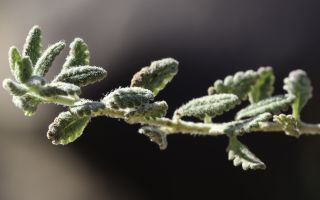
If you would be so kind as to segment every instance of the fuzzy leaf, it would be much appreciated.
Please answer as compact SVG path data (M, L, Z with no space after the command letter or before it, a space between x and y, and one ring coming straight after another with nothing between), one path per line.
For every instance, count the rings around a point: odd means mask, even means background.
M76 67L63 70L60 73L54 80L54 82L59 82L57 81L71 83L76 85L80 87L89 85L102 80L103 79L107 76L107 72L102 68L101 67L89 66L80 66Z
M224 81L220 80L215 81L214 86L208 89L209 95L215 94L228 93L237 95L241 100L246 100L248 95L248 94L253 86L256 82L259 77L258 73L252 70L249 70L245 72L238 72L234 75L232 76L228 76L223 80Z
M252 104L255 103L259 102L261 100L271 97L273 93L274 89L275 75L274 77L273 69L270 67L260 67L257 72L259 77L257 81L253 87L252 88L249 94L249 99Z
M81 92L81 88L73 84L61 82L52 82L54 83L47 84L41 87L39 87L39 91L38 92L40 96L49 97L61 95L65 96L72 95L79 95Z
M11 80L12 79L5 79L3 82L3 88L5 89L13 95L17 96L21 96L27 93L28 91L28 89L24 86L16 82Z
M273 121L281 125L283 130L286 134L287 135L297 137L299 137L301 133L299 128L299 124L297 120L291 115L279 114L281 115L275 116L274 117Z
M91 116L95 114L97 114L105 108L105 104L104 103L88 100L82 100L76 103L70 108L70 112L79 116L80 117L87 116Z
M65 47L65 43L62 41L60 41L48 47L38 60L35 65L34 70L34 75L43 76L41 77L45 76L52 64L55 59Z
M56 145L60 144L61 145L65 145L70 143L74 141L79 137L81 136L85 128L90 120L90 117L79 117L67 111L68 112L63 112L58 115L55 119L53 123L50 124L47 134L48 140L49 138L52 142L52 143Z
M89 65L89 59L90 59L88 46L87 45L81 38L75 38L73 42L70 45L70 49L69 54L63 66L65 69L77 66L82 66Z
M273 114L278 114L282 112L280 111L286 111L293 101L294 101L295 97L290 95L279 95L277 96L268 98L258 102L259 103L249 105L249 106L239 111L236 116L236 119L240 119L248 117L252 117L263 113L269 112Z
M42 47L41 40L42 40L41 35L41 31L39 26L35 26L30 30L25 42L22 55L25 56L29 56L33 64L34 66L41 55L42 51Z
M234 166L238 166L241 165L244 171L245 170L251 169L253 170L262 169L266 169L266 165L258 158L243 144L235 137L230 137L229 140L229 144L227 148L228 155L228 159L233 161Z
M142 68L141 70L134 75L131 81L131 87L140 87L145 88L150 90L154 93L155 97L173 78L177 73L178 72L178 68L179 62L172 58L166 58L157 61L153 61L150 66Z
M313 90L310 79L308 77L305 71L301 70L294 70L296 71L292 71L286 79L284 79L284 90L285 90L290 94L296 96L296 98L292 105L293 113L293 114L296 119L300 119L300 113L303 108L307 103L308 101L312 96L312 90Z
M102 101L102 102L111 107L117 109L122 108L120 109L131 108L136 108L144 105L149 103L149 102L153 101L154 97L153 93L149 90L143 88L137 87L128 87L124 88L119 88L106 95Z
M21 60L21 56L18 49L16 47L12 46L9 50L8 56L9 58L9 63L12 74L16 77L17 77L16 73L16 69L17 63Z
M166 115L168 108L168 106L166 102L164 101L158 101L160 102L156 102L149 104L149 103L129 110L125 116L126 117L128 118L133 117L143 117L147 119L152 118L162 117Z
M16 63L16 67L15 72L17 81L19 81L21 83L26 83L30 78L32 76L33 68L31 61L29 57L23 57L21 60Z
M28 116L33 116L37 109L37 107L41 101L35 97L29 96L30 95L25 95L20 97L16 96L13 96L13 99L12 99L15 106L16 106L20 109L23 110L25 115Z
M145 136L149 137L150 141L155 143L159 145L160 150L162 150L166 149L168 144L167 143L167 139L165 133L161 131L158 127L152 126L145 126L141 128L140 128L138 132L141 134L145 135Z
M195 117L200 119L204 119L207 115L208 116L212 118L218 115L220 115L227 111L228 111L233 108L240 103L240 102L239 98L235 95L231 94L216 94L214 95L206 96L194 99L183 105L178 109L175 112L175 117L180 118L184 116Z
M258 128L259 128L259 123L261 122L265 122L272 118L272 114L268 113L262 113L264 114L260 114L254 117L242 120L238 120L221 124L223 132L228 134L229 135L241 135L245 133L250 133L253 129Z

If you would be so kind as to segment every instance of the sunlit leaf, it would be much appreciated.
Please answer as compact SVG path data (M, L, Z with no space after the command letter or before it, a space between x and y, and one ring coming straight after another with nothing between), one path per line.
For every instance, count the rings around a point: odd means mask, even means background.
M262 169L266 169L266 165L249 150L248 147L243 144L235 137L230 137L229 140L229 144L227 148L228 155L228 159L233 161L234 166L238 166L241 165L244 171L245 170L251 169L253 170Z
M259 77L258 79L252 88L249 94L249 99L251 103L256 103L264 99L271 97L274 90L274 86L275 78L273 71L274 70L270 67L260 67L257 72Z
M175 111L175 117L181 118L182 116L195 117L200 119L204 119L207 115L208 116L212 118L225 112L230 110L240 103L240 102L239 98L235 95L231 94L214 94L216 95L211 95L198 98L192 100L183 105Z
M282 112L287 110L291 104L295 99L295 97L290 95L279 95L277 96L268 98L258 102L259 103L249 105L249 106L239 111L236 116L236 119L240 119L248 117L252 117L260 114L268 112L274 114L278 114Z
M308 101L312 96L312 90L313 90L310 79L308 77L305 71L301 70L294 70L296 71L292 71L286 79L284 79L284 89L290 94L295 96L296 98L292 105L293 113L293 114L296 119L300 119L300 113L303 108L307 103Z
M178 61L172 58L167 58L156 61L153 61L150 66L142 68L141 70L134 75L131 81L131 87L140 87L145 88L150 90L154 93L155 97L173 78L177 73L178 71Z

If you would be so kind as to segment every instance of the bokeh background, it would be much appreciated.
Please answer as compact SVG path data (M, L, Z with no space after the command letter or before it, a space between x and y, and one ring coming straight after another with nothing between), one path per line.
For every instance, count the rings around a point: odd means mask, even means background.
M166 100L170 107L169 115L181 104L194 97L205 95L208 86L215 80L240 70L255 69L261 66L272 65L277 76L276 93L282 93L282 81L292 69L301 68L307 71L313 82L314 89L314 97L303 112L303 118L310 123L320 121L319 113L320 33L320 1L304 0L281 1L277 0L193 0L80 0L30 1L0 0L0 80L10 76L7 58L7 51L12 44L21 48L28 31L34 24L41 25L44 36L44 46L62 39L69 43L77 36L82 37L89 45L91 52L91 64L104 67L109 73L107 79L98 84L86 87L83 91L83 97L98 99L115 87L129 85L131 77L137 70L154 60L166 57L173 57L180 61L180 72L174 80L157 98ZM211 199L226 199L233 198L250 200L289 199L293 200L320 199L319 181L320 177L320 137L302 137L298 140L281 134L252 134L241 138L267 165L267 170L243 172L239 167L235 168L227 159L226 151L227 139L223 137L213 137L170 136L168 150L161 151L144 136L137 134L138 125L129 125L117 120L102 118L93 119L80 139L67 146L53 146L45 137L47 126L63 108L51 105L42 105L34 117L28 118L11 103L11 97L1 88L0 96L0 200L45 200L58 199L65 200L110 199L114 200ZM66 50L55 62L47 78L51 80L60 69L68 50ZM231 116L227 116L218 120L230 120Z

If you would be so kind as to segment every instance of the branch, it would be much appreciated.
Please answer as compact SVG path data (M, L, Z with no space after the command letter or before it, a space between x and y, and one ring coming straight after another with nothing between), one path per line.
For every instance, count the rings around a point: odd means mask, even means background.
M224 123L209 123L193 122L189 121L166 118L164 117L152 119L147 119L143 117L132 117L126 118L125 116L126 112L109 108L105 108L104 110L97 113L93 113L92 117L104 116L117 119L122 119L126 122L130 124L137 124L153 126L158 126L163 128L166 135L183 134L191 135L210 136L214 136L227 135L227 133L223 131ZM252 133L258 132L256 133L262 132L266 133L277 132L283 133L283 128L280 124L272 122L259 122L259 127L250 129ZM299 127L300 135L320 135L320 124L311 124L303 122L300 122Z
M80 98L81 88L105 79L108 72L101 67L91 66L88 46L81 38L75 38L70 45L69 53L59 74L51 81L45 80L45 76L51 67L55 58L59 55L65 46L63 40L50 46L42 52L42 39L40 27L36 26L30 30L21 55L17 47L11 47L9 51L9 65L15 80L7 79L3 80L3 87L13 96L12 102L28 116L32 116L36 111L39 104L46 103L52 103L65 106L69 110L60 113L50 125L46 136L55 144L66 145L79 138L92 118L99 116L121 119L130 124L139 124L143 125L138 132L148 137L152 141L158 144L161 150L167 148L167 135L180 134L214 136L226 135L229 139L229 144L227 148L228 158L236 166L241 165L244 170L251 169L265 169L266 165L238 139L242 135L250 133L283 132L287 135L297 137L304 135L320 135L320 124L310 124L302 121L300 114L312 96L312 89L311 81L303 70L292 71L284 81L285 94L273 95L274 90L275 76L271 67L261 67L255 70L240 71L221 80L217 80L209 87L207 95L193 99L176 109L172 118L166 118L168 107L166 101L155 101L157 94L162 91L178 72L179 62L171 57L151 62L149 66L144 67L132 77L130 87L117 88L105 95L101 101L94 101ZM215 117L221 115L248 100L250 105L238 111L233 121L221 123L213 123ZM291 106L291 114L287 112ZM195 118L201 121L191 121ZM188 117L188 121L184 118Z

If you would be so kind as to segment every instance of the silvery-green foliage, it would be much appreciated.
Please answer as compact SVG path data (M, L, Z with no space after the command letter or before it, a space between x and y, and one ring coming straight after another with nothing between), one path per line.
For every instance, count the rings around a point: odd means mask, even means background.
M35 26L33 27L32 27L26 39L26 41L23 48L23 52L22 53L24 57L29 56L33 64L34 65L35 65L42 53L42 39L41 30L39 26Z
M10 79L5 79L3 82L3 88L5 89L13 95L16 96L22 96L28 92L28 90L25 86L14 81Z
M62 41L60 41L48 47L37 61L35 65L33 74L36 75L41 76L41 77L45 76L52 64L55 59L65 47L65 43Z
M90 84L92 84L102 80L107 77L107 73L103 68L94 66L76 66L78 67L66 68L68 69L63 69L53 81L54 82L65 82L73 84L81 87L86 86Z
M162 131L158 128L160 127L150 126L143 126L145 127L141 127L138 132L141 134L145 135L145 136L149 137L150 141L155 143L159 145L160 150L164 150L166 149L168 144L165 132Z
M33 72L33 67L31 61L29 57L23 57L16 63L15 72L16 78L18 82L22 83L26 83L30 78Z
M292 105L293 114L296 119L300 119L300 113L303 108L307 103L312 96L312 90L313 90L310 79L308 77L305 71L301 70L294 70L296 71L292 71L286 79L284 79L284 89L290 94L296 96L296 98Z
M71 105L75 103L80 99L81 87L99 81L106 77L107 72L102 68L93 66L89 66L89 52L87 46L82 39L78 38L75 39L70 46L70 50L69 55L60 74L51 82L46 81L44 77L52 65L54 59L58 56L65 46L65 42L61 41L49 46L43 53L41 41L42 40L41 31L39 26L34 26L30 31L28 35L21 56L17 47L11 47L8 54L9 58L9 63L11 71L17 82L7 79L3 80L3 87L13 95L13 101L16 106L24 111L25 114L29 116L34 114L39 103L54 103L64 105ZM77 66L81 64L87 66ZM76 65L77 69L70 69L75 67Z
M134 75L131 81L131 87L140 87L145 88L150 90L154 93L155 97L173 78L177 73L178 71L178 61L172 58L166 58L157 61L153 61L150 66L145 67L143 68L138 72Z
M258 76L258 78L256 82L252 88L249 94L249 99L252 104L255 103L256 103L264 99L271 97L273 93L274 89L275 76L271 67L260 67L257 72Z
M47 134L47 138L51 140L53 144L58 144L65 145L71 142L72 142L82 135L83 131L87 125L90 120L90 117L84 116L86 117L80 117L71 113L67 111L59 114L55 119L52 124L50 124Z
M248 147L243 144L234 136L233 136L229 138L229 144L227 148L228 155L228 159L233 161L234 166L238 166L241 165L244 171L245 170L251 169L255 170L260 169L265 169L266 165L248 149Z
M61 41L50 46L43 52L41 42L42 38L39 26L33 26L28 35L22 53L15 47L11 47L8 54L10 68L15 80L7 79L3 80L3 88L11 94L13 103L23 111L25 115L30 116L36 112L39 104L48 103L53 103L67 107L67 111L61 112L50 125L46 136L56 145L65 145L71 143L81 136L88 123L93 117L104 116L123 120L130 124L141 124L140 133L147 136L153 142L159 145L161 150L167 148L167 135L178 134L203 135L215 136L224 135L229 137L228 154L229 160L233 160L235 166L241 165L244 170L251 169L265 169L266 165L258 158L242 143L238 139L241 135L257 132L279 131L284 132L288 135L297 137L304 134L320 134L320 125L304 123L300 118L300 112L312 95L312 89L311 82L305 72L301 70L296 70L290 73L288 78L284 80L284 88L287 94L273 96L275 77L271 67L261 67L256 71L250 70L243 72L238 72L231 76L227 76L224 80L218 80L209 89L209 95L193 99L176 109L172 117L167 117L168 105L166 101L155 100L155 96L171 81L178 71L178 61L172 58L167 58L152 62L149 67L144 67L133 76L130 87L121 87L109 92L99 101L81 98L81 87L97 82L105 78L107 73L103 68L89 65L90 55L87 44L81 38L75 38L70 45L69 53L58 75L51 81L47 81L44 77L52 65L54 60L64 48L65 43ZM211 119L236 107L243 100L250 100L250 105L240 110L235 116L235 120L218 123L214 123ZM291 105L293 112L292 116L285 113ZM191 121L197 117L200 121Z
M249 70L245 72L239 71L241 72L238 72L232 76L228 76L223 80L219 80L215 81L213 87L208 88L209 95L215 94L215 93L219 94L224 93L228 93L238 95L239 99L243 100L247 99L248 94L255 83L258 79L260 75L256 72L252 70Z
M24 95L22 96L13 96L12 100L15 106L16 106L23 111L26 116L31 116L36 112L37 108L41 101L39 98L28 95Z
M126 118L135 117L139 117L148 119L152 118L163 117L166 115L168 108L168 106L166 102L164 101L159 101L157 102L145 104L142 106L137 107L128 109L126 112L125 116Z
M75 38L73 42L70 45L70 49L68 57L66 59L65 63L63 64L63 68L70 68L78 66L84 66L89 65L90 57L89 50L87 44L80 38Z
M272 114L268 113L263 113L248 119L232 121L231 122L223 123L221 124L221 128L226 134L233 135L241 135L245 133L250 133L253 129L258 128L259 128L259 123L261 122L265 122L271 119L272 118Z
M295 99L295 97L291 95L279 95L277 96L272 97L259 101L258 103L252 104L245 108L239 111L236 116L236 119L243 119L241 118L251 117L267 112L274 114L278 114L284 111L286 111L291 104Z
M136 108L144 105L149 103L154 100L154 95L150 90L138 87L126 87L124 88L119 88L106 95L102 100L102 102L109 106L113 108L119 108L123 109L128 108Z
M299 128L299 122L291 115L279 114L281 115L275 115L273 118L274 122L275 122L281 125L282 128L285 133L290 136L299 137L301 133L300 129Z
M81 117L86 116L91 116L97 114L105 109L105 104L100 102L88 100L86 99L82 99L84 100L81 100L76 103L70 108L70 112L77 115Z
M204 119L207 115L208 116L212 118L216 116L221 115L225 112L226 112L232 109L237 105L241 102L240 101L239 99L236 95L230 94L213 94L215 95L211 95L198 98L192 100L183 105L175 111L175 116L176 118L180 118L186 116L191 117L195 117L200 119Z
M17 80L16 69L17 63L21 60L21 56L18 49L16 47L12 46L9 50L8 54L9 60L9 65L12 73L15 77Z
M55 82L47 84L46 84L43 86L38 88L38 93L40 96L47 97L62 95L63 96L76 96L80 95L81 91L80 87L77 86L69 83L61 82Z

